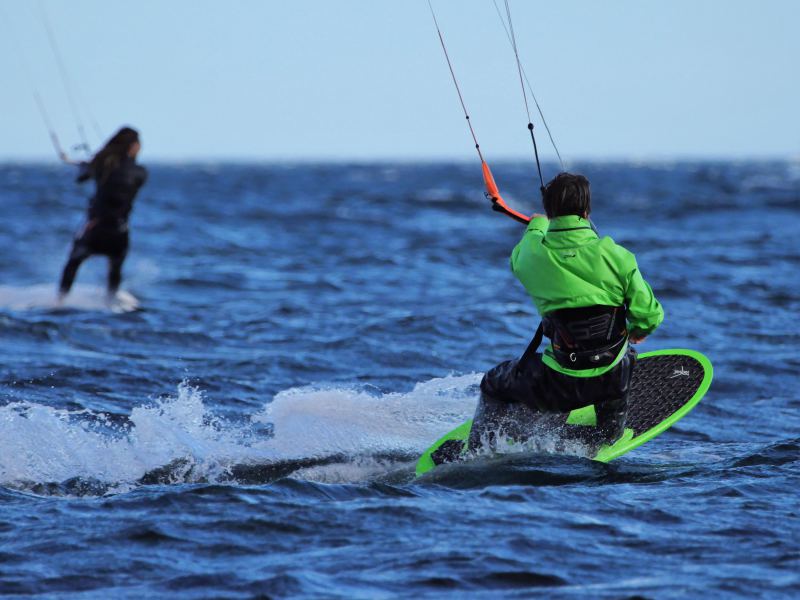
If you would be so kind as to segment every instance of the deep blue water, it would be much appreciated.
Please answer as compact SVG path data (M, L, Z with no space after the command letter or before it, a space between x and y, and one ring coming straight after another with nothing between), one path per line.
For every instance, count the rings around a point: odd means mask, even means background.
M132 215L132 245L122 286L140 299L142 311L115 313L103 305L104 258L85 263L66 308L53 309L54 287L74 232L81 224L88 191L72 184L73 172L62 166L0 166L0 586L0 594L90 598L323 597L362 598L437 596L596 598L797 597L800 593L800 395L797 387L800 364L800 164L796 162L573 165L592 180L596 226L638 254L640 267L666 308L666 322L641 350L686 346L707 353L716 367L713 388L694 411L664 435L608 466L580 458L517 454L456 468L427 480L413 481L413 461L432 441L473 413L481 371L522 352L537 322L530 302L508 269L507 257L522 227L487 209L477 164L155 165ZM536 183L531 164L493 167L508 200L530 211Z

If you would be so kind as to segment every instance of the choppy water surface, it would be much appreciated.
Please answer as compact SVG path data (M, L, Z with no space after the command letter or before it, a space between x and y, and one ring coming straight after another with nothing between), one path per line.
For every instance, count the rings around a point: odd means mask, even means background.
M481 371L522 351L537 322L532 307L506 265L521 226L490 211L481 197L479 168L475 165L393 165L153 166L132 218L132 246L122 286L141 299L142 311L114 313L103 304L104 259L97 257L82 267L75 292L64 309L52 308L56 280L83 212L87 190L75 188L70 170L54 166L0 166L0 470L0 593L82 598L303 596L365 598L404 596L563 597L792 597L800 594L800 397L797 390L800 294L800 163L576 164L593 182L595 222L601 230L637 253L641 268L665 306L668 320L643 348L688 347L706 352L717 370L711 392L691 414L665 435L608 466L575 457L515 455L442 470L427 480L413 481L413 460L434 439L473 413ZM514 204L530 210L536 182L530 165L496 165L495 175Z

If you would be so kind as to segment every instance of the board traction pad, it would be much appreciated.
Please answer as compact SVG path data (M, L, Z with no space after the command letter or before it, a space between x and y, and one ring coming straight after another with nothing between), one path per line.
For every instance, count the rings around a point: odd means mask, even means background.
M710 386L713 370L710 361L702 354L689 350L660 350L639 355L631 383L626 424L626 435L613 445L602 448L594 458L603 462L608 462L653 438L668 428L688 412L702 397ZM450 440L465 440L469 432L468 421L440 439L424 453L416 465L418 476L436 467L430 456L444 443Z
M659 355L637 361L632 378L626 427L633 429L635 437L640 435L662 422L690 400L703 382L705 371L697 359L683 355Z

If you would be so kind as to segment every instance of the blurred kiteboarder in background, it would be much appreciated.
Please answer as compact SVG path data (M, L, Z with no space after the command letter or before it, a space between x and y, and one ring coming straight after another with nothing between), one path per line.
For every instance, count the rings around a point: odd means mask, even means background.
M122 127L89 162L72 163L79 165L78 184L94 179L96 190L89 202L87 221L75 237L69 257L62 274L59 289L59 302L69 293L78 270L83 261L93 255L106 255L109 259L109 266L107 288L109 302L114 299L121 282L123 264L127 254L129 243L128 220L137 192L147 179L147 170L135 161L141 147L138 131L129 127ZM61 153L62 161L71 162L65 154Z

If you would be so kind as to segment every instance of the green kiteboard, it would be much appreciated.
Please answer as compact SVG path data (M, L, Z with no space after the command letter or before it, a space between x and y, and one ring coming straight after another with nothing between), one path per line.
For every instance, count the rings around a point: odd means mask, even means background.
M696 405L709 389L713 375L713 367L707 357L696 351L681 349L668 349L639 354L632 381L628 403L629 407L624 435L613 444L601 447L593 459L604 463L615 459L638 447L665 431L683 417ZM451 440L467 442L473 420L468 420L434 443L419 459L416 466L416 475L421 476L438 466L436 452L442 445ZM574 410L566 416L565 423L572 425L593 425L595 421L594 407L590 406Z

